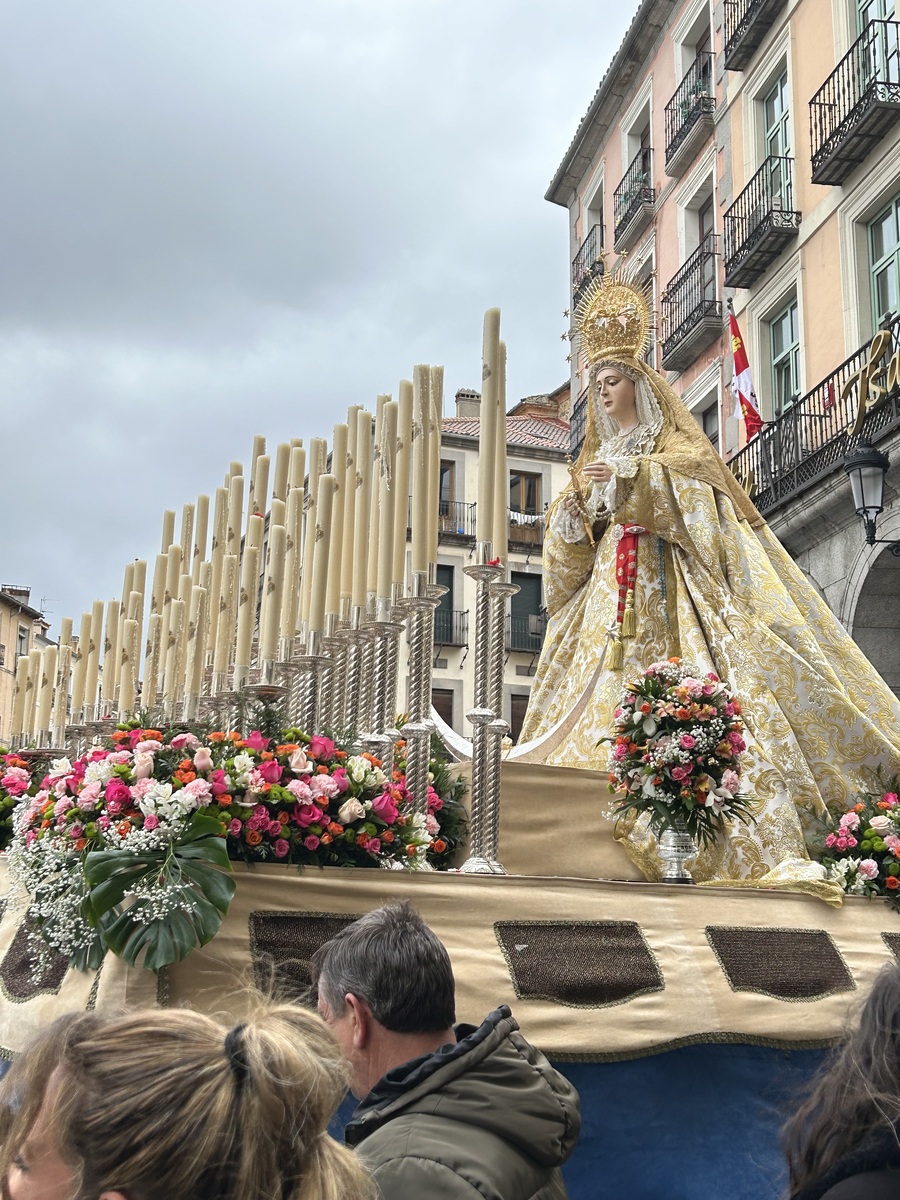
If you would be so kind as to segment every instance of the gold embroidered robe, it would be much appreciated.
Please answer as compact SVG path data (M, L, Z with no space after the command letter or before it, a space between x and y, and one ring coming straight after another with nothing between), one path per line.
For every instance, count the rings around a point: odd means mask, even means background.
M605 769L609 747L597 740L611 732L612 716L626 681L654 661L676 655L729 681L741 702L747 730L742 790L757 797L756 821L750 827L733 821L714 850L702 852L691 870L696 879L786 884L838 901L834 885L821 883L822 869L809 861L803 832L829 809L840 814L852 793L879 767L890 776L900 770L900 704L766 525L755 528L737 514L730 495L645 457L613 521L639 524L649 531L639 538L635 606L638 631L624 642L624 670L614 671L605 666L607 631L616 619L618 589L615 580L616 529L611 523L595 547L568 543L548 523L544 555L544 578L550 621L520 741L538 739L578 705L572 729L546 761L560 765ZM660 865L645 819L620 821L617 837L648 878L658 878ZM611 807L613 798L601 793L597 803Z

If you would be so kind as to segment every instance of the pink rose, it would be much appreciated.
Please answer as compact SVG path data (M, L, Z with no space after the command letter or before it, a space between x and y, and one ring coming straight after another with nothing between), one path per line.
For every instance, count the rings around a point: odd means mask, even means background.
M108 816L101 814L97 819L97 824L100 829L105 832L110 828L111 822Z
M312 794L306 781L298 779L288 781L286 789L294 795L298 801L311 801Z
M900 850L900 837L893 834L888 834L884 839L886 846L893 854L897 855Z
M860 876L867 880L873 880L877 878L879 869L876 861L870 858L866 858L859 863L858 870Z
M235 837L239 836L242 830L242 822L237 818L233 818L229 824L228 831L230 835Z
M271 740L263 737L260 731L255 730L244 740L247 748L259 753L268 750Z
M274 853L277 858L282 858L286 857L290 849L289 842L283 838L280 838L275 841L273 849ZM313 835L309 835L309 840L313 840ZM318 839L316 839L316 845L318 845ZM310 848L315 850L315 846Z
M672 768L670 773L673 780L680 782L690 777L691 772L689 768L682 766L676 766Z
M62 817L70 809L74 807L74 802L69 798L63 797L56 801L54 808L54 816L58 819Z
M102 785L99 781L95 781L85 784L78 796L78 803L80 807L95 807L100 801Z
M350 786L350 782L344 767L338 767L332 773L331 778L336 786L338 795L346 792Z
M296 774L310 773L313 769L312 765L309 763L307 754L303 750L298 748L290 756L288 764L290 770Z
M309 835L304 838L304 845L308 850L312 851L316 850L320 843L319 837L314 835Z
M171 748L175 750L196 749L200 744L199 739L191 733L187 732L176 735L170 742Z
M143 732L141 729L132 729L128 734L129 747L133 751L136 745L142 740Z
M227 793L229 789L227 784L224 770L221 768L213 771L210 777L210 783L212 794L218 796Z
M882 796L882 802L886 804L890 809L898 805L898 798L896 793L887 793Z
M148 739L138 742L134 747L134 754L152 753L162 749L162 742L156 739Z
M399 811L392 798L390 793L386 792L372 800L372 811L378 815L386 824L391 825L396 821L399 815Z
M274 838L280 835L282 831L282 826L280 822L274 819L269 821L268 826L268 830L269 836Z
M28 772L22 768L12 767L0 779L0 785L12 796L20 796L26 791L30 785L30 776Z
M144 829L151 830L156 829L159 825L159 819L157 815L153 813L145 815L144 822Z
M379 838L373 837L368 840L365 848L367 852L375 855L379 853L381 849L381 842Z
M679 742L682 749L692 749L696 745L696 741L694 737L688 734L685 734L680 737Z
M834 833L829 833L826 838L825 841L826 846L830 848L834 846L838 840L837 837Z
M113 777L107 782L105 790L105 798L108 806L111 803L123 804L131 800L131 792L128 786L119 778Z
M842 835L839 835L836 840L835 845L838 850L843 850L847 849L848 845L848 841L846 837Z
M443 801L433 787L429 786L427 794L427 805L430 811L440 811L443 807ZM406 788L402 787L402 793L405 799L406 792Z
M311 738L309 745L308 752L310 756L320 760L332 758L335 750L335 743L330 739L321 735L316 735Z
M147 751L140 751L135 753L134 760L134 771L136 780L143 780L150 779L153 773L155 764L154 753Z
M122 749L109 754L107 761L120 765L128 764L132 758L131 751Z
M269 814L268 809L264 804L257 804L252 811L252 815L255 817L268 819Z
M293 820L302 828L306 828L311 825L321 822L324 814L321 809L314 805L298 805L293 809Z
M847 834L844 840L845 840L847 847L851 848L855 847L858 843L856 838L849 834Z
M87 756L87 762L92 763L105 760L107 756L107 751L101 748L94 748Z
M740 734L735 731L731 731L728 735L728 740L734 753L742 753L746 748L746 744Z
M276 760L270 760L260 764L258 769L260 774L265 781L270 784L278 784L282 778L283 770Z
M193 758L194 770L199 773L205 773L213 769L213 761L211 753L208 747L202 746L195 751Z

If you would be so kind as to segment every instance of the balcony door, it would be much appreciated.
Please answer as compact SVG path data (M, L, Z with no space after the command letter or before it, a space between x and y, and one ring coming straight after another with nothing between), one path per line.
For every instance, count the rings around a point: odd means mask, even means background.
M714 197L712 193L702 204L697 212L698 224L699 246L712 248L714 244L711 239L715 232L714 215ZM701 298L703 302L716 302L716 259L713 253L704 253L701 264L701 286L702 294Z
M454 567L450 565L438 564L436 571L436 583L448 589L441 597L434 615L434 640L437 645L444 645L453 644L454 582Z
M519 592L511 597L511 605L509 649L535 653L540 651L542 641L541 576L529 573L512 571L511 581L519 586Z
M857 30L860 37L865 33L871 22L893 22L889 24L880 24L863 40L856 67L859 78L859 91L860 97L872 83L900 83L900 64L896 26L892 23L896 20L894 0L857 0Z
M790 192L790 178L788 165L784 160L791 155L791 132L787 74L786 69L763 100L764 137L765 151L768 161L769 185L772 209L792 210Z
M872 21L895 20L895 7L894 0L857 0L857 35L863 33L867 25Z
M887 313L896 314L900 309L900 197L896 197L868 226L872 289L873 327L879 326Z
M799 398L799 355L800 351L798 303L792 299L770 322L772 365L773 407L776 420Z

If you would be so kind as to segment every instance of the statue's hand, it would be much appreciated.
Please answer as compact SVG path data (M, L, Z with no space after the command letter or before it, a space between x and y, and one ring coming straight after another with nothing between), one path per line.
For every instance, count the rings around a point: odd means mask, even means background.
M591 479L599 483L604 484L608 483L613 477L613 472L607 464L599 460L588 464L584 468L584 474Z
M564 501L566 509L571 516L578 518L581 514L581 510L577 500L573 495L570 494L566 496Z

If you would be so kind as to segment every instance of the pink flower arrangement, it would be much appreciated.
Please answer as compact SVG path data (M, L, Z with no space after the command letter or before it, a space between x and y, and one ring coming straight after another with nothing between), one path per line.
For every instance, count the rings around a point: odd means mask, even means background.
M830 880L839 884L845 893L870 897L881 896L896 910L900 912L900 807L897 803L896 780L890 791L880 787L857 794L852 805L839 819L836 826L824 836L821 857Z

